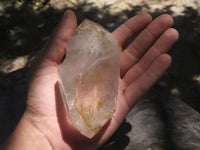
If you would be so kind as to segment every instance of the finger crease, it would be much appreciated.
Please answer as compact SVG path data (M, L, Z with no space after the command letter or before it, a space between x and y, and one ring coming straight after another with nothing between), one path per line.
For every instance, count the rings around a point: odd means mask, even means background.
M155 40L156 40L158 36L153 32L151 31L147 28L143 31L145 31L151 35L154 39Z
M144 67L142 70L142 66L141 68L139 65L138 63L136 66L135 64L135 69L136 69L138 74L141 75L145 72L147 68Z
M132 28L134 27L130 27L127 23L124 23L125 28L131 32L131 35L134 35L135 33L135 32Z
M149 76L152 76L156 79L160 78L160 74L157 73L152 71L150 67L147 73L151 75Z
M158 56L164 53L164 50L159 50L156 46L152 46L152 48L151 49L155 52L153 53L157 53L156 57L157 56Z
M138 47L137 49L136 46L134 44L130 44L127 50L128 51L130 55L134 56L137 60L139 60L140 54ZM130 52L134 52L135 54L135 55L132 53Z
M132 60L135 60L134 63L138 62L139 59L134 55L127 50L128 51L125 51L128 56L130 56ZM131 65L133 63L132 61Z

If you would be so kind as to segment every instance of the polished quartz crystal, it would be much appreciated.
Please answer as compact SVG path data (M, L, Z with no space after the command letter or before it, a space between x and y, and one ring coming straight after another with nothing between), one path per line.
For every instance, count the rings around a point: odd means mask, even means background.
M119 73L120 69L120 62L121 48L120 44L113 35L106 30L101 26L91 21L86 19L79 25L67 43L67 51L66 58L60 66L58 72L60 77L59 82L59 88L61 92L63 101L70 121L72 125L84 135L89 138L92 138L105 124L112 116L116 108L116 105L118 93Z

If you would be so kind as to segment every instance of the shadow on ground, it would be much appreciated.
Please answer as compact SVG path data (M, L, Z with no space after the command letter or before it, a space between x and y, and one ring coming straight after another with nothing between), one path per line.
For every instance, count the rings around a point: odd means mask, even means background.
M197 11L191 7L185 6L183 14L174 17L175 22L174 27L180 32L180 39L171 49L170 53L173 59L173 63L171 67L159 81L156 88L152 88L159 91L160 88L165 91L163 95L159 94L160 98L161 99L153 103L159 103L159 107L153 107L154 110L158 110L166 115L170 113L164 109L160 110L165 103L159 102L171 96L174 96L182 100L197 111L200 112L200 49L200 17ZM60 20L64 12L68 8L57 9L50 5L49 6L47 1L36 8L33 7L33 1L27 1L21 5L17 6L15 1L8 3L5 0L1 2L5 7L0 12L0 64L7 59L12 59L28 55L32 58L48 39L50 35ZM26 95L28 84L28 67L24 68L8 74L0 73L0 120L0 142L4 141L9 135L15 127L24 111L26 103ZM119 13L111 14L108 6L102 9L99 9L86 1L83 1L77 6L69 8L72 9L76 12L79 22L86 18L93 20L101 24L108 29L112 31L123 22L126 20L123 18L129 18L143 11L142 8L151 9L147 4L145 4L138 6L131 6L132 10L125 10ZM114 136L115 140L111 140L103 149L123 149L129 144L130 138L125 135L129 132L127 129L131 129L131 125L125 121ZM170 5L161 10L157 10L152 13L153 18L163 13L173 14ZM163 145L175 144L170 131L166 131L166 136L164 137L171 140ZM121 145L116 145L119 141L123 141ZM142 141L137 141L145 144L145 139ZM174 149L170 145L168 149ZM114 141L115 144L109 144ZM152 94L156 94L155 90ZM158 119L163 119L163 116ZM122 137L117 135L123 135ZM170 125L170 127L175 127Z

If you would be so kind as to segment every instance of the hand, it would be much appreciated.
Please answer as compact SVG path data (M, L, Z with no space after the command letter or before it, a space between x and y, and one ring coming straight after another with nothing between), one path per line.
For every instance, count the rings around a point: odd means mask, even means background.
M27 107L21 121L13 134L10 143L11 147L20 143L20 133L24 133L23 137L28 137L26 135L28 131L36 133L29 133L36 140L38 135L40 140L38 143L42 146L51 149L96 149L108 140L111 135L116 131L127 114L138 100L139 100L156 81L169 66L171 62L171 57L166 53L178 38L178 32L174 29L170 28L173 23L173 19L168 15L161 15L153 21L149 14L140 14L128 20L113 32L113 34L123 46L129 41L129 39L139 33L140 33L127 47L122 53L120 73L121 77L119 85L119 92L116 112L114 114L112 118L100 132L92 139L88 139L74 129L65 118L65 114L56 89L56 83L58 79L57 70L66 51L66 44L76 27L77 23L75 14L71 11L67 11L56 31L43 49L38 55L35 60L35 65L32 69L32 73L33 73L28 93ZM21 148L22 150L23 145L25 150L25 144L29 140L25 138L22 143ZM30 149L36 149L34 146L35 142L33 139ZM27 132L24 134L25 126L28 126ZM46 148L38 148L42 150Z

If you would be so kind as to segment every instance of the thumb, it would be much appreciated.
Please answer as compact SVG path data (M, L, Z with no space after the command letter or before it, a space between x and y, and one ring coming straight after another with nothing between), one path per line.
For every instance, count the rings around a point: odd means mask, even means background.
M46 65L48 66L53 65L59 65L66 51L66 44L68 40L73 33L77 25L77 20L75 15L73 11L69 10L67 10L64 15L60 23L53 34L52 35L40 52L38 54L35 59L35 62L32 63L35 65L33 68ZM37 64L39 63L40 65L38 66Z
M54 62L59 63L62 59L66 51L66 44L68 40L73 33L77 25L77 22L76 17L73 11L69 10L67 10L64 15L62 19L55 32L45 46L42 51L45 51L45 54L44 59L47 59Z

